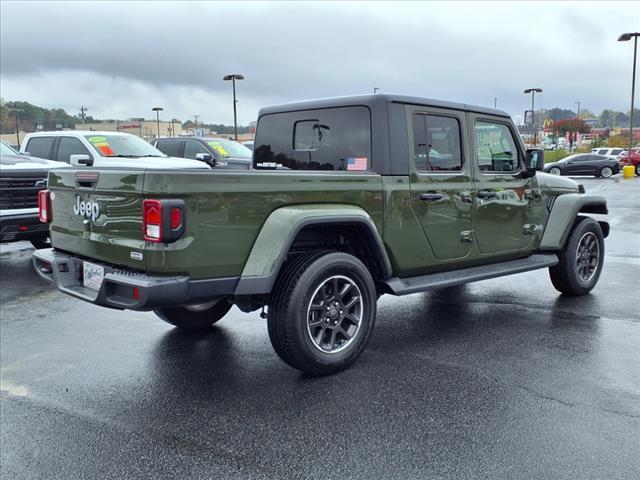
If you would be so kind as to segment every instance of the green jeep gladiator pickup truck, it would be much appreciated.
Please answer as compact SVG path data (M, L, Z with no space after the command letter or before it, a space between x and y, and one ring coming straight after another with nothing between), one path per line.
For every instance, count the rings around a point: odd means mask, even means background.
M595 287L601 272L609 223L584 214L607 214L605 199L589 195L573 180L541 173L543 150L525 149L509 116L501 111L455 103L401 96L369 95L303 102L262 109L259 115L252 171L81 168L50 171L47 191L40 194L41 220L50 223L52 248L34 252L34 266L41 276L56 283L60 290L81 299L113 309L152 310L162 319L183 329L205 329L221 319L234 304L246 312L266 307L269 337L276 352L288 364L311 375L329 374L350 366L364 350L374 327L377 299L383 294L403 295L547 267L554 287L566 295L584 295Z

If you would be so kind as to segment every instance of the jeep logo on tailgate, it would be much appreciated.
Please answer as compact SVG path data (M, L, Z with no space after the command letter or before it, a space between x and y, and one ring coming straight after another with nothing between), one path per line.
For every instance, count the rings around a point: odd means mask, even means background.
M83 216L89 218L93 221L97 219L100 213L99 206L97 202L85 201L81 201L80 196L76 195L76 202L73 208L73 214Z

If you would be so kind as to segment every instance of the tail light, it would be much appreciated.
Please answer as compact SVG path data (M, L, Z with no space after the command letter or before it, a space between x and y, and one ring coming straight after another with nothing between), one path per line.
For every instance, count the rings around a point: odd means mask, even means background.
M143 236L146 241L157 243L170 243L175 241L182 237L186 228L185 205L183 200L171 200L145 199L143 202Z
M40 190L38 193L38 198L39 218L40 222L45 223L50 223L52 220L52 211L51 192L48 190Z

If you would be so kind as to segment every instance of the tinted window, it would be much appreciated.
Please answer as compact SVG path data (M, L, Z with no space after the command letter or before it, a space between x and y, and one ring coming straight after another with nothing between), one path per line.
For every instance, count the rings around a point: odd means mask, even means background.
M158 141L156 144L156 148L163 152L165 154L169 156L178 157L182 156L180 149L180 147L183 142L179 141Z
M598 157L587 155L579 155L575 156L571 159L575 162L583 162L588 161L593 159L598 158Z
M89 155L91 157L90 153L86 147L76 138L66 137L62 137L59 142L57 156L56 160L63 162L70 163L70 155L81 154Z
M462 167L462 161L460 145L460 128L458 120L454 118L421 114L414 114L413 119L414 153L415 166L418 171L460 171Z
M601 149L596 152L601 155L606 155L608 151L608 149Z
M265 115L260 118L255 142L254 161L255 168L285 168L297 170L360 171L367 170L371 164L371 137L370 116L368 108L357 106L303 111Z
M475 123L475 129L476 157L481 171L491 171L506 172L518 170L518 154L515 142L512 134L510 130L506 125L481 121Z
M54 137L32 137L28 142L25 148L25 151L29 152L30 155L42 158L51 159L50 156L52 145L54 141Z
M611 155L620 155L618 154L622 153L623 149L614 149L611 151Z
M213 156L206 147L199 142L194 140L185 140L184 158L192 159L196 159L196 154L201 153L206 153Z

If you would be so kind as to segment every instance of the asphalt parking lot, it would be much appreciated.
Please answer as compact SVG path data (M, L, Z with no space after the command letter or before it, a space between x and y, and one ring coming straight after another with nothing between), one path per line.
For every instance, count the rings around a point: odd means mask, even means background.
M257 313L245 314L235 309L206 335L182 334L151 314L111 311L70 298L38 278L30 266L31 248L27 243L3 245L0 262L1 336L1 474L6 479L63 478L359 479L490 478L575 479L640 478L640 313L637 298L640 269L640 178L624 180L618 176L610 180L581 178L588 192L608 198L612 232L606 243L606 264L599 284L589 296L575 299L562 297L552 287L545 270L473 284L466 287L380 300L376 328L367 351L351 369L327 378L307 378L280 361L270 346L265 322Z

